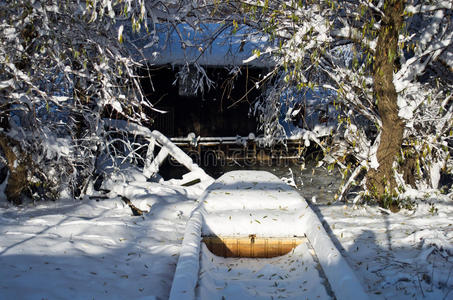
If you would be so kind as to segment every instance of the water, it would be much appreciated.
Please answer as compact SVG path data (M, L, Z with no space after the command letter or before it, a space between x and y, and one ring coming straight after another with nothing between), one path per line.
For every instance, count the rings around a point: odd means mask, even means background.
M316 204L325 204L335 202L335 194L337 194L342 180L340 172L336 169L330 172L321 167L316 167L316 163L311 161L306 163L304 168L299 163L294 163L287 161L279 161L270 165L266 163L262 164L257 163L237 162L230 162L222 164L206 166L201 166L205 171L209 175L216 179L227 172L237 170L260 170L267 171L285 180L285 182L293 181L297 190L306 200ZM173 178L182 178L182 175L189 171L177 163L168 160L160 167L159 174L166 180Z
M335 194L338 194L341 182L342 181L340 172L337 169L330 172L325 169L320 167L316 167L315 163L310 163L306 164L304 169L300 164L294 163L285 163L287 164L274 165L272 166L255 164L257 165L247 166L237 164L233 166L210 167L204 168L207 173L216 179L226 172L237 170L260 170L267 171L288 182L292 178L294 179L295 187L306 200L318 204L325 204L335 202Z

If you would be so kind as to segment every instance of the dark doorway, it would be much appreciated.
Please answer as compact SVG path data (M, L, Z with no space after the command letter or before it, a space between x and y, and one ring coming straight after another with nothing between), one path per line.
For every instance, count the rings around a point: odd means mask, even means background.
M157 108L168 112L163 114L154 112L150 113L154 119L152 129L156 129L170 137L184 137L192 132L199 136L247 136L250 132L257 133L257 121L250 113L250 108L260 95L262 91L255 88L255 83L261 80L266 73L265 69L246 67L236 68L235 72L223 67L205 67L206 72L209 78L214 82L214 86L204 92L190 93L181 92L181 87L177 75L179 68L170 66L162 66L158 67L152 67L143 74L142 85L146 95Z

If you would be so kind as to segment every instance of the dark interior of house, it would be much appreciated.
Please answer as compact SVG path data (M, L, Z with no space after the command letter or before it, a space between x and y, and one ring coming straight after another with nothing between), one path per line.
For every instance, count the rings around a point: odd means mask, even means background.
M170 137L185 137L192 132L199 136L247 136L250 132L257 133L257 122L255 116L249 113L251 107L262 93L262 89L256 89L255 85L266 73L265 69L245 67L241 67L239 72L234 73L222 66L218 67L205 67L206 73L215 84L208 90L205 86L205 92L187 90L193 88L193 83L198 81L196 72L189 72L194 74L195 78L189 78L186 89L183 82L176 77L180 69L176 66L159 66L150 68L142 73L143 78L141 83L147 98L154 104L155 108L166 111L166 113L149 112L154 121L151 129L156 129Z

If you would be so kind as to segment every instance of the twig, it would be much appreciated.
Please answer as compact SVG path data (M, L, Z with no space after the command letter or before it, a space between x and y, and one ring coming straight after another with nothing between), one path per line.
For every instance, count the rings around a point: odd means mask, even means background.
M417 275L418 283L422 293L422 294L425 299L425 295L421 285L420 279L418 275L417 273Z
M435 261L436 257L434 254L433 260L433 264L431 278L431 284L430 291L431 289L430 293L431 292L433 291L434 277Z
M359 175L362 168L362 165L359 165L353 172L349 178L347 182L343 187L341 191L340 195L336 201L343 201L341 200L345 197L346 193L351 185L355 182L355 178Z
M93 199L97 200L102 199L107 199L110 197L106 196L89 196L89 199Z
M145 212L136 207L127 197L123 196L121 196L121 198L131 209L134 216L142 216Z
M443 300L447 299L448 294L453 290L453 289L450 289L446 294L443 299Z

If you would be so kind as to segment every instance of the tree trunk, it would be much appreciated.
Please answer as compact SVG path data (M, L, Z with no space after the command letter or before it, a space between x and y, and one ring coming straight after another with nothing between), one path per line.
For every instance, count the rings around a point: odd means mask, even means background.
M16 154L13 148L16 143L9 138L5 134L0 133L0 147L4 154L7 161L7 166L9 171L9 175L5 193L9 201L17 205L22 204L21 196L23 189L28 186L28 181L27 177L29 168L31 161L28 156L23 155L22 151L19 150L19 155ZM17 149L20 145L16 145Z
M398 36L403 23L404 0L385 0L385 13L379 33L373 68L373 77L374 93L382 123L380 142L377 152L377 158L379 165L378 170L371 170L367 176L367 187L374 192L377 199L380 205L385 205L385 198L392 195L396 184L393 168L393 164L397 157L400 151L402 143L404 128L404 123L398 116L397 94L393 81L393 74L395 66L395 59L398 53Z

